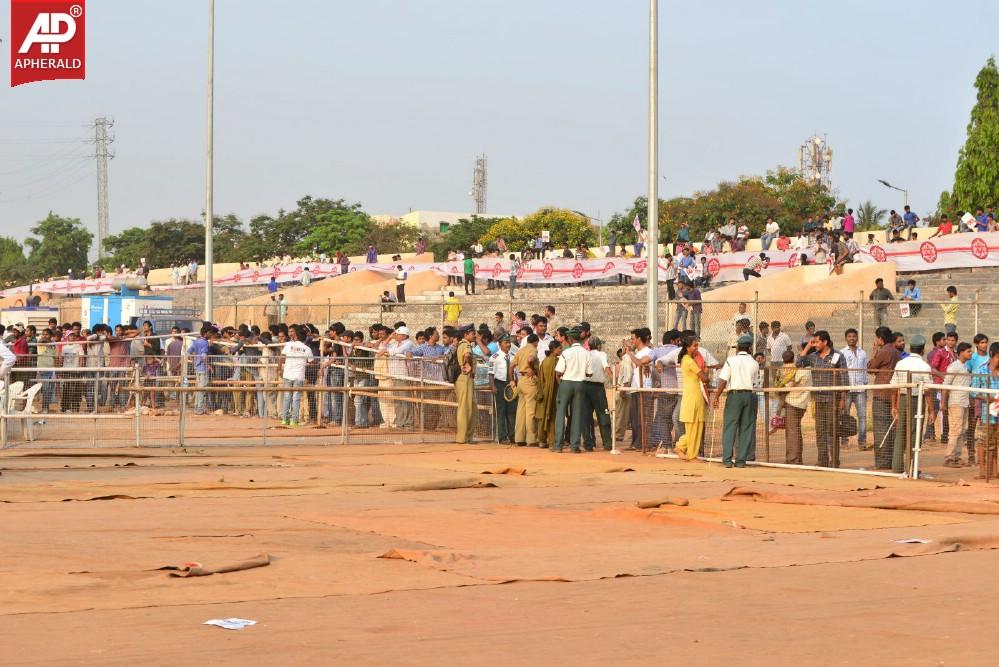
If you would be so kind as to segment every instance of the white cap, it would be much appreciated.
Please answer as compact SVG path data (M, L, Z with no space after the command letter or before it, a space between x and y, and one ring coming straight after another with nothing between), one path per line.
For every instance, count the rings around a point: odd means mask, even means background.
M410 336L410 332L409 328L405 326L402 326L397 329L396 329L394 333L397 334L401 335Z

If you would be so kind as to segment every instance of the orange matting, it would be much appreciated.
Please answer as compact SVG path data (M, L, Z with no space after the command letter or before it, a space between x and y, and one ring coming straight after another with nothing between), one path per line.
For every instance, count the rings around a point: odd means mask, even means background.
M724 467L623 453L556 454L533 448L446 444L422 445L333 446L31 451L0 452L0 639L4 664L427 664L792 664L982 664L994 662L993 614L998 610L999 485L912 481L839 473ZM204 625L205 620L226 617L252 618L258 624L237 632ZM641 510L635 503L669 497L682 503Z

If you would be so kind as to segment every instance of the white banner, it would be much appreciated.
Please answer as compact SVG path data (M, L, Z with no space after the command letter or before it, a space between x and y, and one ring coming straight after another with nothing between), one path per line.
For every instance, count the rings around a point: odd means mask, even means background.
M914 272L981 266L999 266L999 232L987 233L957 233L931 239L860 247L859 261L871 263L892 261L896 263L899 271ZM642 277L647 270L646 258L607 257L599 259L535 259L520 263L516 281L523 284L569 284L622 276ZM340 264L314 262L288 264L242 270L216 279L214 284L218 287L267 285L273 275L280 284L300 281L304 268L308 266L313 279L336 277L341 274ZM704 266L714 283L740 281L746 263L756 252L729 253L698 255L692 271L684 271L679 265L682 257L674 257L679 273L701 274L701 257L705 258ZM135 276L110 275L100 279L72 280L61 279L31 285L32 291L60 294L96 294L114 292L111 282ZM480 279L509 280L509 259L485 257L474 260L476 278ZM769 251L770 266L762 272L764 276L798 266L803 253L811 260L811 250L803 252L799 251ZM460 262L402 263L409 275L431 269L442 276L461 276L465 270ZM397 264L350 264L348 271L373 270L388 276L396 275ZM30 292L28 285L3 290L2 296L26 295ZM151 286L154 291L198 288L202 285L173 286L168 284ZM665 260L659 259L660 280L664 282Z
M898 243L861 247L861 261L870 263L879 262L895 262L899 271L916 272L956 268L967 268L991 266L999 266L999 232L983 233L966 233L949 234L931 239L910 241Z

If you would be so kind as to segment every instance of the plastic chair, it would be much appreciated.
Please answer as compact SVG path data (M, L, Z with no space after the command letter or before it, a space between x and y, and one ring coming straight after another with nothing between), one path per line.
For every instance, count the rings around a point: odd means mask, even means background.
M10 384L7 388L7 403L5 412L9 413L16 399L16 397L22 394L24 385L23 381L17 381Z
M35 398L42 388L42 383L36 383L26 390L15 395L12 392L9 407L9 414L18 415L23 415L23 418L17 421L21 421L22 433L26 434L27 441L34 441L33 428L34 423L31 417L31 411ZM24 400L24 406L19 409L15 406L15 402Z

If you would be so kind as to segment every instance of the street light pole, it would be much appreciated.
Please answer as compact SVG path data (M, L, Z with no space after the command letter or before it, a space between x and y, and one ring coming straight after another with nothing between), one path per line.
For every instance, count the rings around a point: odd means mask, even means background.
M603 221L598 217L594 217L587 215L587 214L577 210L572 210L572 212L592 222L597 223L598 229L598 244L602 249L602 239Z
M878 179L878 182L890 189L891 189L903 192L904 206L908 206L908 190L903 188L897 187L892 185L885 180L881 179Z
M647 300L646 306L647 325L651 332L651 340L658 340L658 248L659 242L658 219L658 0L649 0L649 111L648 164L648 199Z
M214 260L213 251L213 105L214 73L214 0L209 0L209 19L207 111L206 185L205 198L205 259L204 263L205 277L204 319L213 323L213 264Z

